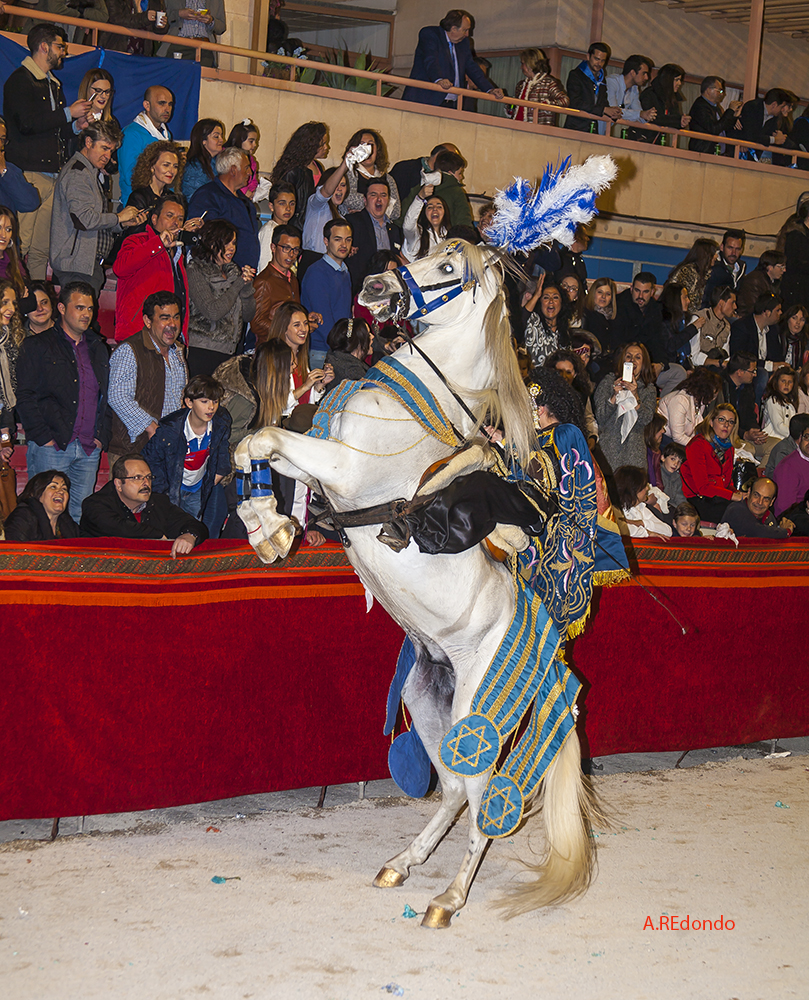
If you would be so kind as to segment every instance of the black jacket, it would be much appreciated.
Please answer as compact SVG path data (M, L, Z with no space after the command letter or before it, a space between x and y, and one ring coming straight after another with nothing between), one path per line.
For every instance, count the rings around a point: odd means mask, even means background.
M75 538L79 536L79 529L66 509L57 519L57 536L52 530L50 520L41 502L33 497L20 501L6 520L4 528L6 540L17 542L52 541L58 538Z
M58 322L54 327L24 341L17 367L17 413L25 429L26 437L41 446L53 439L60 450L64 450L71 439L78 412L78 371L74 350ZM86 334L92 364L99 388L94 436L100 441L103 449L108 448L111 432L111 413L108 402L109 355L105 342L89 328Z
M722 112L720 105L713 105L700 95L694 102L689 113L691 117L689 127L690 131L705 133L715 136L719 136L724 132L731 134L732 129L734 137L741 138L740 134L735 132L736 115L731 109ZM714 154L716 143L708 140L689 139L688 150L704 153Z
M664 362L666 354L662 340L662 329L663 325L662 308L659 302L653 297L643 312L636 304L631 297L631 289L627 288L617 296L617 317L612 321L610 343L612 350L626 343L638 342L646 346L653 362ZM606 352L606 348L602 343L602 347Z
M606 74L598 86L577 66L568 75L566 88L570 101L570 107L595 115L602 115L607 103ZM565 128L590 133L593 122L589 119L573 116L566 116Z
M786 271L780 283L780 291L783 301L785 310L796 304L809 304L809 232L804 225L799 228L786 234L785 243L786 262L787 266Z
M374 223L366 209L359 212L351 213L346 217L353 227L353 247L357 248L357 253L348 258L346 262L352 279L353 290L356 295L368 264L371 258L377 251ZM387 220L386 225L391 251L397 254L401 252L404 238L402 227Z
M71 156L72 124L66 117L64 96L59 80L38 79L24 66L19 66L5 81L3 92L4 106L3 112L7 129L7 159L25 171L44 172L58 172ZM52 111L50 91L51 85L56 108Z
M712 268L705 285L701 307L705 308L710 306L710 297L715 287L730 287L735 289L745 274L747 265L743 259L739 261L740 268L738 275L734 278L733 270L725 261L721 253Z
M420 184L422 165L422 157L399 161L391 167L389 173L395 182L401 198L406 198L412 189ZM466 110L466 99L463 104ZM404 215L404 209L401 214Z
M119 498L114 480L110 480L104 487L84 500L80 525L81 535L89 537L114 537L148 539L159 539L163 537L174 539L185 533L195 535L198 544L208 538L208 531L204 524L172 503L166 495L153 492L138 521L134 514Z
M146 443L142 451L143 458L148 462L154 476L153 487L155 492L168 494L173 503L179 503L181 493L187 442L185 435L185 423L189 413L187 407L167 415L160 420L157 431ZM214 485L216 475L227 476L232 472L228 446L232 419L228 410L220 406L213 418L208 459L201 487L201 508L203 512Z
M779 334L778 326L774 324L768 327L766 333L766 358L759 358L759 337L754 315L750 314L732 323L730 328L729 351L731 356L741 352L748 352L759 359L759 367L762 367L763 361L783 362L785 357Z
M735 136L746 141L755 143L765 146L771 145L773 133L777 130L780 120L780 116L772 117L766 123L764 119L766 112L763 98L759 98L744 103L739 120L743 126L739 132L735 132Z
M758 429L759 423L756 409L755 390L753 384L743 384L737 387L726 373L722 378L723 385L722 392L724 401L734 406L737 412L739 421L737 432L740 437L752 429Z

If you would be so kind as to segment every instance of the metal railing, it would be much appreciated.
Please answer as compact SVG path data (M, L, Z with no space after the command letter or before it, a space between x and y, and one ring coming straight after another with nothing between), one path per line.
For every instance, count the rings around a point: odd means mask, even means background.
M306 59L302 59L173 35L153 33L106 23L53 15L35 10L6 5L4 9L7 14L81 28L89 35L93 46L98 46L98 32L104 32L149 40L158 44L167 43L194 49L197 62L205 51L287 66L289 70L289 81L278 79L267 81L265 85L294 85L309 92L319 88L297 82L297 71L307 69L319 72L375 81L375 97L392 102L399 99L383 95L383 86L408 87L457 96L457 110L462 112L464 99L477 101L482 100L585 119L595 123L594 133L565 130L574 140L607 139L614 145L628 144L646 152L667 155L678 154L677 139L708 141L713 147L730 146L734 148L734 157L718 156L726 164L743 162L752 166L762 166L743 158L740 152L747 150L789 157L794 166L800 159L809 169L809 152L776 146L765 146L730 136L722 136L622 119L614 120L575 109L510 97L501 100L481 91L452 87L447 90L435 83ZM642 130L659 136L668 136L667 145L611 136L612 128L624 130ZM558 127L538 123L534 114L534 123L522 122L518 126L541 133ZM597 136L597 123L605 123L607 136ZM766 165L767 169L788 170L792 168ZM433 112L447 113L444 109L432 106ZM358 101L368 95L357 94Z

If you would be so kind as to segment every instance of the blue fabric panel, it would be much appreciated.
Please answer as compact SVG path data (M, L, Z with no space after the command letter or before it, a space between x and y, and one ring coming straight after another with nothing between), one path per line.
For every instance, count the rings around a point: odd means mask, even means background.
M410 797L423 797L429 789L431 770L431 764L425 748L415 729L410 729L396 738L391 745L388 756L389 770L394 781Z
M388 735L394 730L401 700L403 686L416 660L416 655L414 647L410 639L406 637L404 641L397 660L397 664L394 677L389 688L384 735Z

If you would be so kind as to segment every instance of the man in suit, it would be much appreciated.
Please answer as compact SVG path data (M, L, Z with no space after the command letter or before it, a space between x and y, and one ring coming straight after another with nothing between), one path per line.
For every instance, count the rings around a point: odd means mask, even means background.
M353 245L356 249L356 253L348 259L348 268L351 275L354 292L358 291L369 261L378 250L389 250L400 256L403 243L403 232L400 226L391 222L385 215L390 197L388 184L386 178L377 178L369 182L366 193L366 206L364 210L349 214L346 218L353 226Z
M472 14L460 9L451 9L437 25L421 28L410 78L439 84L444 91L449 91L450 87L464 88L467 75L480 90L502 100L504 93L500 88L494 88L473 58L468 37L474 25ZM407 86L402 100L436 106L457 107L457 95Z
M779 334L778 327L782 312L782 302L776 294L766 293L757 298L752 314L735 321L731 326L729 348L731 356L743 351L757 357L757 373L755 383L756 402L759 406L769 376L776 367L784 362L784 353Z
M741 113L742 101L730 102L727 110L723 111L721 102L725 92L725 85L723 79L716 76L710 76L703 79L701 86L701 94L694 102L689 113L691 117L690 131L705 133L717 137L735 130L736 121ZM711 154L715 152L716 142L700 139L689 139L688 150Z

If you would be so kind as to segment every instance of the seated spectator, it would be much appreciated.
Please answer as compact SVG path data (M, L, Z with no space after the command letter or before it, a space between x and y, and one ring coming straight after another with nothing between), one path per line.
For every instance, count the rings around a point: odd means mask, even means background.
M128 206L118 213L113 212L98 183L98 171L103 170L122 135L117 126L102 121L89 126L83 131L84 145L63 167L54 187L50 234L50 258L56 282L62 286L77 281L84 281L92 286L97 295L106 281L102 263L114 240L115 234L144 222L147 216L134 206Z
M130 0L105 0L108 9L109 23L122 27L158 34L166 34L169 29L168 19L166 15L163 0L147 0L145 6L142 2L134 3ZM152 56L154 42L129 35L106 32L100 32L98 42L99 46L107 50L127 52L136 55Z
M182 196L169 193L157 202L144 228L125 237L117 253L112 269L117 279L115 322L115 339L120 342L142 330L143 299L156 292L170 292L176 295L180 303L183 341L187 339L189 308L189 293L181 233L184 226L185 208L180 200Z
M81 514L81 504L94 488L102 449L107 449L110 437L110 413L107 399L109 364L106 344L89 326L97 308L92 285L82 282L72 282L61 287L58 305L58 319L54 327L24 341L17 368L17 411L26 433L28 476L32 477L42 471L55 469L68 474L72 487L69 504L71 516L77 521Z
M598 422L601 453L606 463L606 472L610 472L623 464L644 468L646 464L645 428L655 413L657 397L650 359L645 347L639 344L630 344L623 347L616 355L615 375L605 375L596 388L593 399L595 415ZM625 377L630 370L624 371L626 365L631 365L631 380Z
M805 305L798 304L789 307L783 314L779 326L779 332L785 363L797 371L801 368L807 358L807 320L809 313Z
M658 404L658 410L668 421L668 434L675 443L686 446L693 437L697 426L721 394L722 384L719 374L704 368L698 368L688 374L675 390L661 397Z
M29 304L33 305L31 298L35 301L36 307L27 313L23 321L24 336L32 336L50 329L54 326L54 320L56 312L56 295L53 285L50 281L34 281L29 284Z
M17 403L16 369L20 349L23 343L24 334L17 306L16 288L10 280L6 279L0 281L0 432L4 441L14 441L16 429L14 410ZM2 456L5 461L7 456Z
M519 99L566 108L571 104L561 81L551 75L550 63L544 51L538 48L527 48L520 53L521 69L523 75L514 96ZM537 123L543 125L556 125L557 115L553 112L513 105L506 105L506 112L512 120L532 122L536 119Z
M452 223L448 207L441 197L433 193L434 185L424 185L413 200L403 220L404 242L404 256L410 261L427 257L444 238Z
M662 312L662 322L660 333L662 356L661 360L669 364L677 364L690 368L690 354L692 341L696 340L704 321L692 317L688 292L684 286L676 282L668 282L664 285L660 298L660 305Z
M670 509L672 516L672 537L700 537L699 527L700 519L697 510L690 504L686 502L682 502Z
M719 246L713 239L700 238L695 241L683 261L672 269L668 276L666 284L678 283L684 286L687 292L690 306L695 310L699 308L702 302L704 289L715 262L718 258Z
M611 327L617 316L617 289L614 281L610 278L599 278L592 282L585 298L583 317L582 321L584 328L594 335L601 344L610 344L613 338Z
M774 472L780 463L797 449L797 443L804 431L809 428L809 413L798 413L789 420L789 435L777 443L771 451L765 467L764 474L770 478L774 478Z
M12 542L53 541L59 538L77 538L80 530L68 512L70 481L65 473L55 470L47 470L29 478L17 501L17 506L4 523L5 540Z
M809 361L807 361L801 369L798 375L798 413L809 413Z
M220 402L224 394L223 386L210 376L199 375L190 379L183 391L183 406L161 418L157 429L147 442L142 453L153 473L152 486L156 493L166 493L170 501L192 516L209 524L208 507L214 489L232 470L228 451L231 417L226 409L220 409Z
M325 364L331 366L334 373L334 386L345 380L358 380L364 377L369 368L364 359L370 354L371 342L371 332L368 323L361 319L342 319L337 322L327 337L328 351Z
M389 219L398 219L402 212L402 204L396 182L388 172L388 160L387 149L381 134L373 130L363 129L354 133L347 144L343 155L344 159L350 151L361 145L370 146L370 152L365 160L349 167L346 173L349 189L343 204L343 210L346 215L360 212L367 207L366 196L371 183L381 180L386 181L389 193L389 199L385 213Z
M329 152L329 129L325 123L311 121L298 127L287 142L270 176L271 184L290 183L294 186L296 195L296 213L290 222L303 232L309 199L314 193L323 171L319 158L325 158Z
M270 219L260 228L259 235L260 252L258 268L259 275L268 266L273 256L273 242L272 238L276 227L291 225L291 221L295 215L296 205L295 187L291 184L283 182L274 186L270 189L268 200L272 214Z
M255 301L253 283L255 272L251 265L237 265L239 235L234 225L220 218L204 224L188 265L188 283L190 298L188 337L188 371L191 378L197 375L211 375L218 366L235 353L242 336L244 325L254 317Z
M735 126L735 138L765 146L783 146L787 138L786 121L793 109L794 95L779 88L770 88L763 97L744 102L738 121ZM741 148L739 157L760 160L760 151Z
M174 540L171 550L171 558L190 553L196 545L208 538L208 532L204 524L171 502L166 495L152 492L152 474L148 464L139 454L128 454L118 459L112 468L110 481L98 491L87 497L83 504L80 529L82 535L90 537L111 537L145 539Z
M170 35L213 42L226 31L227 26L224 0L165 0ZM160 55L191 60L196 59L196 50L191 47L164 43L160 49ZM211 68L216 66L216 53L201 48L199 61L202 66Z
M720 348L713 348L706 353L703 367L715 369L720 375L726 366L729 359L728 352Z
M615 350L628 343L639 343L645 346L653 362L664 362L662 342L662 307L655 296L656 288L656 278L652 272L639 272L634 278L630 287L619 294L616 301L616 314L608 329L609 340L599 339L605 354L611 356Z
M744 230L736 229L729 229L724 234L719 249L719 255L712 267L703 291L702 309L710 305L714 289L718 287L728 287L735 290L746 271L746 262L741 259L746 237Z
M716 137L735 134L736 121L741 113L742 101L730 102L727 110L723 110L721 102L725 93L725 84L722 78L715 76L709 76L703 79L700 88L700 95L693 103L690 110L690 130ZM689 150L713 155L716 151L718 144L710 139L692 139L688 143Z
M125 205L132 190L131 177L138 158L143 149L155 141L169 141L172 137L167 124L171 119L174 108L174 96L168 88L158 85L151 85L144 93L143 110L135 119L124 128L118 156L120 189L122 201Z
M203 118L196 122L191 130L190 143L187 153L183 172L182 192L186 199L190 200L197 190L206 184L216 180L217 176L214 166L214 160L223 151L225 138L225 127L221 121L211 118Z
M581 428L584 432L591 449L595 447L598 439L598 426L593 413L591 398L594 387L585 370L584 364L580 357L571 350L559 349L546 358L542 367L558 371L562 376L577 392L583 413Z
M301 301L308 313L318 313L322 318L321 323L311 331L311 345L309 353L309 363L317 370L324 362L328 348L326 337L339 319L346 319L351 316L352 300L352 283L350 274L345 262L352 250L353 226L348 219L340 221L331 220L324 227L324 256L306 271L301 288Z
M601 345L596 337L584 329L572 329L571 334L571 350L581 358L590 381L594 384L600 376L602 371L602 364L598 361L601 357Z
M758 299L767 294L776 294L781 280L786 270L786 258L784 253L776 250L766 250L759 258L756 268L744 276L739 282L737 288L737 310L739 317L743 318L751 314Z
M640 106L645 111L655 111L655 116L647 120L661 127L679 129L688 129L690 122L690 116L682 111L681 104L684 99L680 92L685 76L685 70L680 65L668 63L661 67L651 84L640 95ZM636 129L630 136L637 141L644 141L663 145L676 144L676 136L672 139L668 136L650 131Z
M697 311L690 324L698 331L692 338L689 350L692 361L697 366L705 364L710 355L713 360L723 360L720 355L713 354L718 350L725 355L724 348L730 338L730 320L736 316L736 293L730 286L717 286L712 290L709 308Z
M112 415L112 430L108 458L110 468L122 454L140 453L157 429L159 420L181 406L183 389L187 381L187 370L180 340L182 301L171 291L159 291L147 297L141 309L142 329L118 345L110 357L109 399Z
M776 368L770 378L762 400L761 419L762 430L768 437L761 460L761 464L766 464L769 454L778 442L789 436L789 426L791 418L797 414L797 390L795 372L787 366Z
M621 73L610 75L606 80L608 106L620 108L620 121L635 121L654 122L658 113L655 107L643 109L640 98L640 92L647 85L654 63L650 58L639 54L633 54L625 60ZM599 127L601 134L607 134L607 126L602 122ZM634 138L638 130L630 130L630 137Z
M182 149L173 142L159 141L150 144L142 151L136 162L131 179L132 190L126 203L151 213L160 199L169 192L179 194L181 186Z
M781 301L775 294L764 293L756 301L751 314L735 321L731 326L729 348L731 355L743 352L750 354L757 358L757 372L754 384L756 402L759 403L763 394L769 374L784 362L783 349L780 340L778 326L782 313Z
M633 466L620 466L613 473L616 495L623 519L619 521L619 526L626 528L626 533L631 537L643 538L654 537L665 539L671 537L672 529L660 516L661 512L656 496L650 494L648 476L643 469Z
M0 204L0 280L9 279L13 284L19 299L25 295L28 278L18 252L19 240L17 217L13 210Z
M419 157L400 161L390 168L389 173L393 178L402 199L406 198L413 189L422 185L421 174L430 174L437 169L435 164L438 154L445 151L451 151L463 159L457 146L452 143L441 143L433 148L428 156Z
M567 327L567 298L555 284L541 280L536 283L536 287L532 292L530 282L523 296L523 312L525 335L525 346L529 353L533 367L541 367L548 356L558 349L571 347Z
M660 487L669 498L672 505L677 505L685 502L685 498L680 471L686 457L686 448L674 442L670 442L662 448L660 467L661 482Z
M216 157L215 165L217 180L205 184L195 192L189 204L189 215L193 218L202 217L204 213L209 214L212 220L225 220L235 228L238 238L235 262L240 268L247 266L255 272L259 258L259 244L258 240L259 222L255 205L240 192L245 185L249 171L249 160L244 151L232 147L224 150Z
M359 281L370 258L379 250L389 250L401 255L404 239L404 235L400 226L390 221L388 214L390 195L386 179L381 178L369 181L365 196L365 208L361 211L346 214L346 221L351 222L353 238L352 248L355 252L348 258L347 262L355 293L359 289Z
M795 525L793 533L794 537L809 537L809 491L807 491L802 500L796 503L785 512L784 518Z
M562 273L561 277L556 277L560 288L567 296L569 312L569 318L568 327L571 332L582 328L585 302L585 294L583 284L577 273L572 271Z
M347 168L345 160L339 166L329 168L321 174L320 182L314 194L310 197L306 212L306 219L303 234L303 253L318 256L322 255L323 228L328 221L342 219L340 210L348 191L348 183L345 174Z
M0 205L9 204L16 223L16 212L25 213L36 211L40 205L40 196L36 187L27 180L22 170L15 164L7 160L5 155L7 130L4 120L0 117ZM19 245L18 237L14 244Z
M620 107L608 106L608 101L605 72L611 53L610 47L605 42L594 42L589 46L587 58L568 74L566 89L571 107L594 116L605 116L613 122L619 120L621 113ZM599 124L589 118L567 115L564 128L585 132L595 133Z
M260 142L260 133L257 125L251 119L247 118L234 125L225 143L225 148L239 148L247 154L249 163L249 181L241 190L242 194L246 197L257 203L266 198L270 190L269 183L266 179L261 179L259 175L259 164L255 156L256 151Z
M662 442L667 426L667 418L657 411L644 429L644 439L646 446L646 454L647 458L646 465L650 486L663 489L661 472Z
M269 331L275 309L279 303L289 301L300 303L300 287L293 269L301 252L301 232L292 224L283 224L275 227L272 234L272 254L270 262L257 276L254 281L255 303L255 313L250 326L259 344L269 337Z
M722 523L727 523L737 537L769 538L774 540L789 538L794 530L794 523L784 516L777 522L770 509L776 499L777 487L773 481L762 477L754 481L747 496L729 503L722 517Z
M463 183L466 162L461 155L445 149L436 157L435 171L441 173L441 182L433 188L433 194L443 199L447 207L453 226L474 226L472 211ZM402 196L402 213L406 214L419 189L418 186Z
M797 441L795 450L777 465L772 477L778 488L778 498L773 508L776 516L780 516L790 507L801 500L809 488L809 426L805 426Z
M740 447L741 443L736 435L738 420L735 409L728 402L714 406L697 427L694 436L686 447L686 459L680 470L686 499L696 508L702 520L714 523L721 521L728 503L743 499L745 495L733 488L732 475L736 447Z

